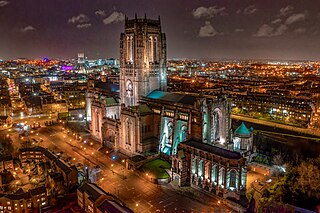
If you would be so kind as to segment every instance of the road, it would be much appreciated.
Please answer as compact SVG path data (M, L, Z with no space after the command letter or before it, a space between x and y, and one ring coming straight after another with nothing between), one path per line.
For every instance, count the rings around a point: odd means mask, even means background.
M173 189L170 184L164 185L162 186L154 184L136 175L134 172L126 170L123 164L113 161L104 154L98 151L88 144L84 144L78 141L71 135L66 134L60 125L53 126L43 126L29 135L30 139L44 140L41 144L43 147L59 149L72 158L75 164L86 164L91 167L98 164L102 170L100 178L96 183L106 191L117 196L132 209L136 212L146 213L149 212L234 212L222 204L219 204L215 199L206 197L200 202L196 199L191 199ZM19 139L13 130L8 132L13 140L15 141L14 145L19 145ZM43 118L36 118L25 119L27 123L35 121Z

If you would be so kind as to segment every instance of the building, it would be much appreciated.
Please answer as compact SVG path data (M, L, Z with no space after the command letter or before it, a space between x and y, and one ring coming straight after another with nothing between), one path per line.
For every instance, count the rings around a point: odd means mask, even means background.
M125 24L125 31L120 36L120 93L121 103L123 103L127 106L133 106L137 105L140 98L147 95L154 90L166 90L166 39L165 35L161 30L160 16L158 20L153 20L145 18L136 18L129 21L126 17Z
M95 184L87 182L83 184L78 188L77 193L77 197L78 205L87 212L90 213L133 213L133 211L121 203L120 201L110 194L105 192L105 191Z
M20 151L20 156L19 156L22 163L23 164L28 160L33 160L37 162L49 162L53 171L55 171L61 174L63 178L65 188L70 188L76 185L78 180L78 171L76 167L74 166L70 166L55 155L51 152L45 148L41 147L31 147L29 148L22 148L18 151Z
M231 129L231 101L224 94L218 95L188 94L184 92L172 93L166 91L166 36L161 30L160 18L156 20L135 17L131 20L125 19L125 30L120 36L120 93L110 91L111 84L102 75L99 82L93 80L88 82L88 90L86 98L87 103L86 114L92 136L101 141L101 145L117 150L129 156L145 156L159 154L163 157L172 160L172 170L182 186L189 185L226 197L231 197L238 199L245 193L246 173L246 160L239 151L234 150L233 139ZM105 89L94 87L98 84L103 84ZM251 147L252 140L247 140L246 146ZM245 149L251 148L241 147Z
M48 206L48 199L46 189L47 188L43 186L36 188L28 190L30 191L25 192L21 189L19 189L16 193L12 194L1 194L0 197L0 212L10 212L23 213L23 212L27 213L36 212L40 209L46 206Z

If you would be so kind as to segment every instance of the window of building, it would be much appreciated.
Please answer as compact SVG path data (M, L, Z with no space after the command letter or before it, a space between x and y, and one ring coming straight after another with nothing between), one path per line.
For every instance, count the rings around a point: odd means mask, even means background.
M235 170L231 170L230 173L230 180L229 187L234 187L235 189L236 185L236 171Z

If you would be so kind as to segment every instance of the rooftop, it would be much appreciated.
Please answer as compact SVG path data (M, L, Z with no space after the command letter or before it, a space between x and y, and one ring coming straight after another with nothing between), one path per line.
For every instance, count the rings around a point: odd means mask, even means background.
M215 146L200 142L192 141L188 141L186 142L182 142L181 144L205 151L209 153L215 154L215 155L230 159L241 159L242 157L240 154L240 153L232 151Z
M192 95L186 94L179 94L154 90L156 91L153 91L146 96L147 98L152 99L158 100L175 103L178 103L186 105L191 105L193 106L195 102L197 97Z
M245 125L243 121L240 126L235 130L235 135L249 135L251 134L249 130Z

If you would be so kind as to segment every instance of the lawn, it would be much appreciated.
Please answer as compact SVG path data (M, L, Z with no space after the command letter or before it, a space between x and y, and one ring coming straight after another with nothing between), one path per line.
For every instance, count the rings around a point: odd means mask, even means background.
M166 169L170 169L171 167L171 165L166 161L160 159L156 159L149 162L148 162L141 167L141 171L152 175L158 179L162 179L170 177L169 176L165 170Z

